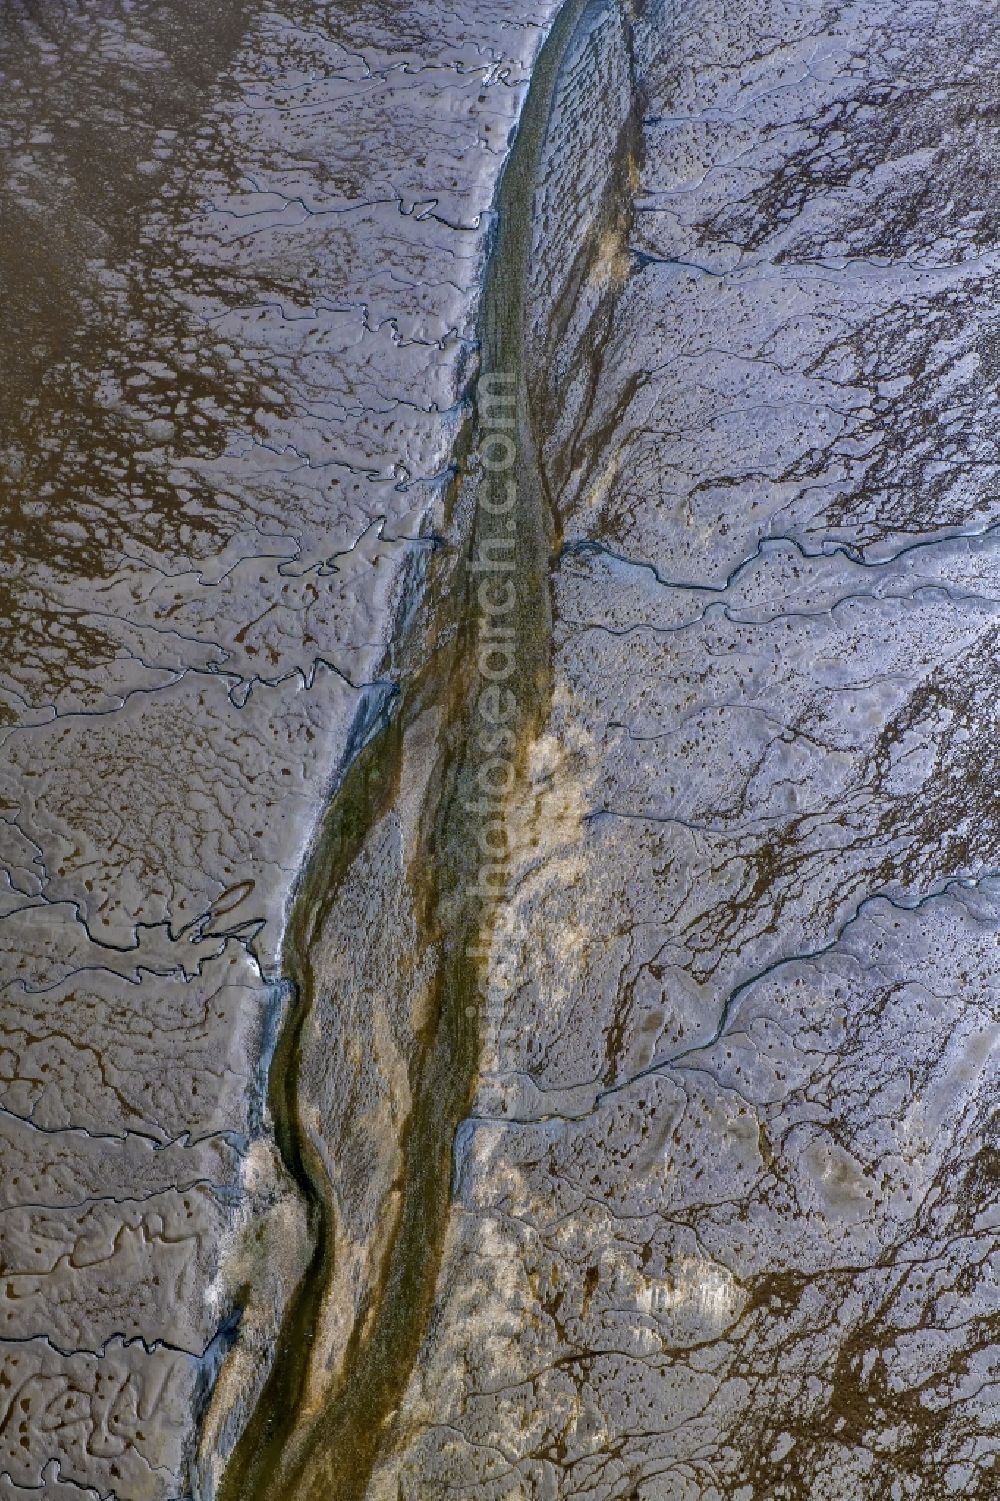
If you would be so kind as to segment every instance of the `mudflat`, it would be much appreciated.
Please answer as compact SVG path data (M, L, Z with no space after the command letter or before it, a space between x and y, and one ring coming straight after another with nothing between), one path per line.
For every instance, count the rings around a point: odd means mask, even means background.
M65 13L9 6L0 19L4 513L2 1097L0 1496L373 1501L866 1501L997 1494L997 1008L1000 866L994 775L1000 191L993 186L1000 42L982 5L570 1L546 7L89 5Z

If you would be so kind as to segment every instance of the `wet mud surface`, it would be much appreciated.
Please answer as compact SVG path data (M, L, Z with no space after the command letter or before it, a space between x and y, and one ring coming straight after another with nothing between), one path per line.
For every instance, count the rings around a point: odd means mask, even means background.
M997 378L996 16L988 5L608 3L565 5L532 76L553 12L505 7L91 5L0 10L3 579L0 1134L0 1496L283 1497L800 1501L996 1496L998 1487L997 1008L1000 878L995 781ZM477 622L465 570L491 481L476 460L478 357L516 380L518 539L516 782L503 809L512 867L487 929L475 900L477 817L468 807ZM533 81L485 275L492 204L529 76Z

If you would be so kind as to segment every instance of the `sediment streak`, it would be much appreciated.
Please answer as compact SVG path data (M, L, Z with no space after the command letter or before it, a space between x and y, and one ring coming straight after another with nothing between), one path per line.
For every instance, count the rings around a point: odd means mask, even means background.
M483 842L483 768L500 747L507 768L490 802L491 825L503 831L503 800L515 796L517 779L548 702L551 619L549 564L559 539L540 473L524 366L525 316L536 186L560 70L577 34L604 7L572 0L561 9L538 60L500 192L498 226L483 298L482 355L472 424L460 447L446 525L449 543L432 562L421 607L400 650L403 689L387 728L355 758L330 806L300 887L288 931L284 960L296 994L271 1070L270 1103L278 1145L310 1208L315 1250L287 1313L267 1383L222 1478L223 1501L362 1497L414 1363L430 1313L448 1218L454 1135L470 1105L479 1048L479 999L498 895L496 840ZM385 1088L395 1138L377 1140L372 1153L387 1166L381 1195L377 1165L368 1196L378 1196L368 1248L348 1241L341 1214L347 1140L322 1119L324 1034L320 1019L333 947L365 944L352 912L371 911L385 892L403 935L374 984L402 998L414 993L412 1032L404 1030L404 1064ZM490 693L489 659L501 630L504 699ZM513 585L503 592L503 624L497 627L498 596L480 589L493 570ZM509 443L510 463L491 460L489 442L500 427ZM483 397L503 394L499 420ZM347 952L348 987L361 983L354 967ZM503 546L497 551L497 517L504 517ZM352 1253L352 1278L341 1270Z

